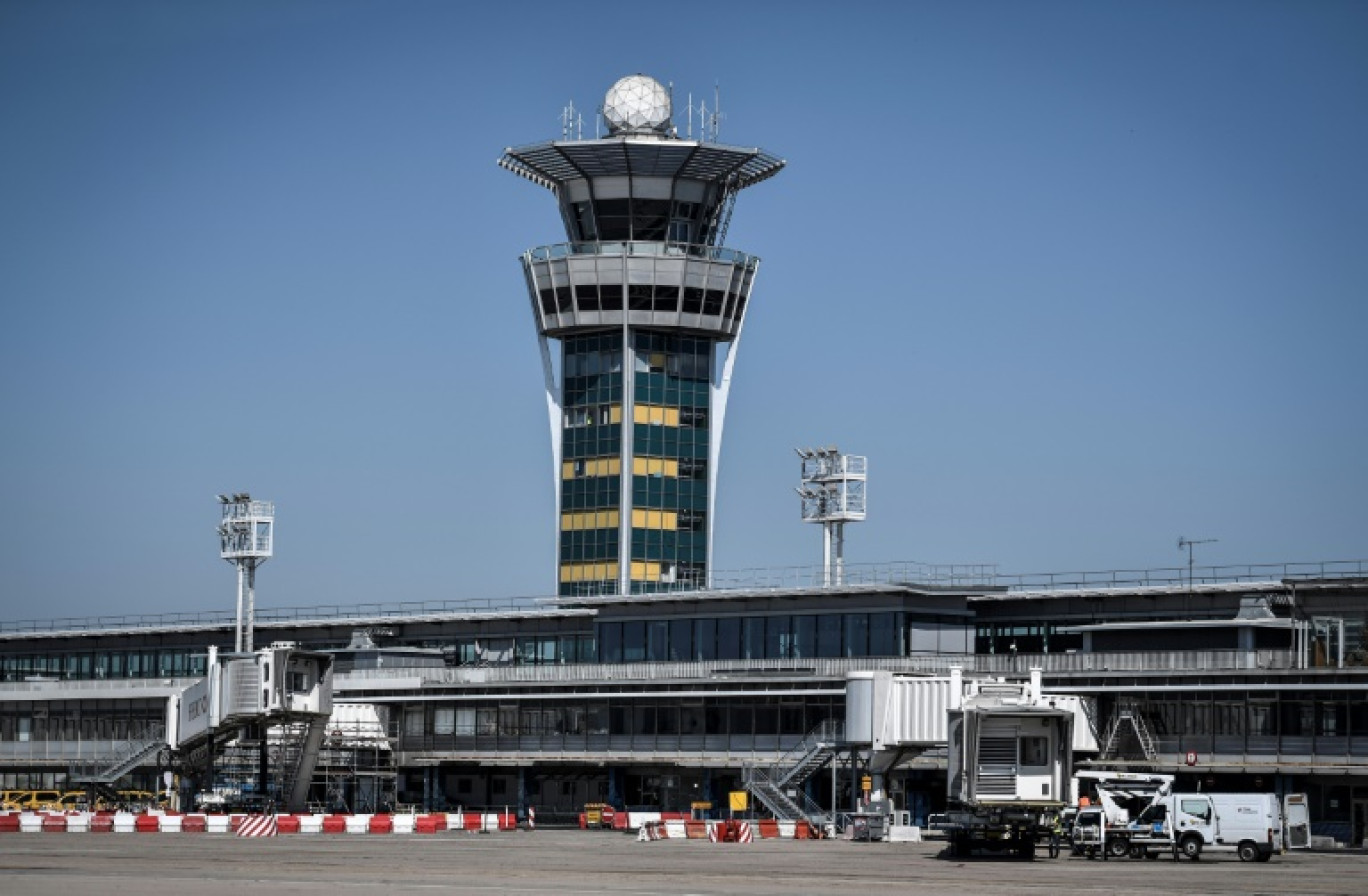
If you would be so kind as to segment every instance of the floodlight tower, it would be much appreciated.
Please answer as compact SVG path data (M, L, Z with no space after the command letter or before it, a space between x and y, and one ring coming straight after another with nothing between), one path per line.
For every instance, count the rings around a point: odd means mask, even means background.
M827 586L844 584L843 556L844 523L864 520L866 516L867 459L863 456L841 455L835 446L816 449L794 449L800 458L802 485L795 490L800 494L802 521L823 524L823 584Z
M673 123L669 90L651 77L635 75L618 80L607 93L601 111L609 133L602 139L572 139L568 125L561 140L507 149L498 164L555 194L568 242L531 249L521 257L540 345L551 436L558 550L556 577L560 595L644 593L682 588L708 587L723 421L735 357L759 259L723 246L737 192L779 173L785 162L757 148L730 147L716 142L716 109L701 139L681 139Z
M255 570L273 555L274 508L272 502L254 501L247 492L230 495L218 495L222 513L218 530L221 546L221 557L237 566L238 576L235 640L235 651L239 653L253 651Z

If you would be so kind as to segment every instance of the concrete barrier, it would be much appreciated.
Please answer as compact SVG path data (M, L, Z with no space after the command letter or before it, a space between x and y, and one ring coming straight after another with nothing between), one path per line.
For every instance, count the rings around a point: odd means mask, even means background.
M207 829L206 815L186 815L182 823L182 831L186 833L205 833Z
M127 813L118 813L113 816L113 825L112 829L114 833L134 833L136 830L136 822L137 816Z
M226 834L230 832L232 820L230 816L226 815L208 815L206 818L206 832L211 834L220 833Z
M73 833L88 833L91 829L91 817L90 813L82 812L67 816L67 831Z
M42 816L32 813L26 812L20 816L19 830L23 833L38 833L42 831Z
M633 829L640 829L644 824L657 822L661 821L661 813L657 811L634 811L627 813L626 827Z
M318 834L322 833L323 827L324 816L317 814L299 816L300 826L298 831L302 834Z
M345 827L346 833L353 834L364 834L369 832L370 821L372 817L370 814L353 815L345 816Z
M782 839L792 839L796 837L796 823L792 821L781 821L777 822L777 836Z
M414 833L416 825L416 816L411 814L402 814L392 816L392 832L396 834L410 834Z
M300 816L290 815L280 815L276 818L278 834L293 834L300 833L302 824Z
M671 839L682 839L687 837L686 828L686 822L682 820L668 820L664 822L667 837Z
M159 830L163 833L182 833L184 816L178 815L164 815L159 817Z
M41 831L51 833L64 833L68 831L67 818L63 815L47 815L42 817L41 822Z

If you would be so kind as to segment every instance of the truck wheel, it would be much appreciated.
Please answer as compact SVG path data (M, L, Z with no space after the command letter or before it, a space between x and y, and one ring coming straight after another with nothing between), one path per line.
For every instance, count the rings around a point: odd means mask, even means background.
M1244 841L1239 844L1237 852L1240 860L1243 862L1250 862L1257 861L1259 857L1259 851L1254 843L1249 841Z
M1129 850L1129 843L1127 839L1123 837L1115 837L1107 840L1106 846L1108 854L1113 857L1123 857L1127 855Z
M1138 844L1133 844L1129 847L1128 854L1132 860L1139 860L1145 858L1146 854L1144 847Z
M1180 843L1180 849L1182 854L1187 858L1193 861L1199 860L1202 849L1202 839L1194 834L1184 838Z

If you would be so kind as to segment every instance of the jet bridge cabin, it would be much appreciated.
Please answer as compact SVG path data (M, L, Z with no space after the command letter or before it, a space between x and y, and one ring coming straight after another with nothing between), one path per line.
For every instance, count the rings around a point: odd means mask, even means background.
M980 807L995 806L1061 806L1069 801L1073 712L1052 707L984 702L982 697L976 704L948 711L948 799L951 804Z
M205 678L188 688L174 699L168 742L181 750L203 741L211 731L230 729L257 723L271 724L328 717L332 708L331 672L332 658L329 654L298 649L293 642L279 642L249 655L221 659L212 647Z

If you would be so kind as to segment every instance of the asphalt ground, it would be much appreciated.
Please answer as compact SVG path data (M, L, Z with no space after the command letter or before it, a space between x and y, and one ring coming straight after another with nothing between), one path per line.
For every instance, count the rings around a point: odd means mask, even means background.
M881 893L977 896L992 894L1096 896L1100 894L1283 895L1368 894L1368 856L1360 852L1286 854L1265 863L1241 863L1232 855L1207 855L1199 861L1092 860L1070 856L1026 862L1000 857L949 859L942 840L914 843L778 840L736 844L691 840L641 842L624 833L569 830L541 830L485 834L446 832L434 835L329 834L250 839L218 834L0 834L0 895L241 896L245 892L315 896L436 893L582 896L616 894L795 896Z

